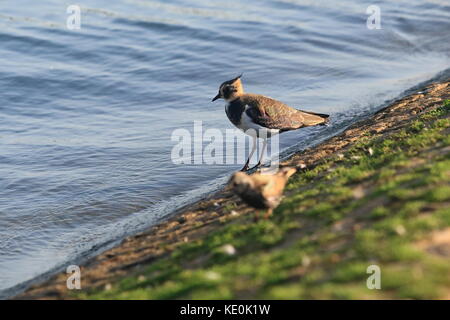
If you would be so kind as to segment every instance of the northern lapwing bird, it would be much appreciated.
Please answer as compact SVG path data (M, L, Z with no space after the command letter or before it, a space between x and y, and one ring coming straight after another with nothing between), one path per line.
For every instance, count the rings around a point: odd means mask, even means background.
M229 119L234 125L245 133L253 137L253 147L245 164L241 171L245 171L249 170L249 163L257 145L257 139L260 138L264 139L262 150L257 165L254 167L259 167L267 144L267 139L279 133L286 131L295 130L304 127L327 124L329 115L300 110L295 109L277 100L261 95L248 93L244 93L240 75L232 80L226 81L220 85L218 94L212 100L212 102L222 97L226 102L225 111Z
M235 172L230 179L229 184L232 189L245 203L258 210L268 209L264 217L266 220L272 213L273 209L278 206L282 198L283 191L288 180L296 171L296 168L284 167L274 174L266 174L256 173L252 175L248 175L243 172ZM258 219L258 211L256 211L256 219Z

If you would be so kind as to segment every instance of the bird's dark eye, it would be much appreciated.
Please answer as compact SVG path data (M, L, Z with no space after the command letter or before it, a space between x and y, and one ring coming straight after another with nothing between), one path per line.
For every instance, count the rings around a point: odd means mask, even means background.
M233 93L237 91L234 87L230 85L226 85L223 89L223 93L226 99L228 97Z

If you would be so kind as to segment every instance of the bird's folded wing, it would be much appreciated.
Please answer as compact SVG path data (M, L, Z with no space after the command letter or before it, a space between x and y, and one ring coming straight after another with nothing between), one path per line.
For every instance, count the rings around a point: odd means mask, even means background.
M251 177L254 183L255 188L257 188L262 191L272 180L273 179L271 175L259 174L254 174L256 175L252 175Z
M247 115L256 123L267 128L273 129L288 130L296 129L302 127L304 122L304 118L302 114L295 109L290 107L283 103L268 97L260 96L248 96L245 102L248 107L246 111Z
M248 107L246 111L247 115L256 123L267 128L274 129L279 129L283 131L297 129L304 126L308 126L322 123L326 120L319 115L295 109L281 102L268 97L257 95L247 95L245 103Z

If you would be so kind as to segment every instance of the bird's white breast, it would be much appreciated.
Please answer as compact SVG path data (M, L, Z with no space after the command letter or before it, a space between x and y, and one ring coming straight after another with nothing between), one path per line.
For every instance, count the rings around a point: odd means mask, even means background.
M266 128L256 123L249 117L245 111L247 110L248 106L246 106L246 108L242 115L240 124L237 127L243 131L247 134L254 136L256 131L256 136L259 137L263 138L268 137L268 138L279 133L279 129L272 129Z

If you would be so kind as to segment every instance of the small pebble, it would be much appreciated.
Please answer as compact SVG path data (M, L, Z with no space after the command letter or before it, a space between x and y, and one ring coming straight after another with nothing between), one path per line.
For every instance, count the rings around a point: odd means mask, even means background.
M234 246L230 244L226 244L221 247L220 246L220 251L226 254L231 256L236 254L236 250Z
M136 279L140 282L142 282L146 280L147 278L143 275L141 275Z
M395 232L399 235L401 236L405 234L406 232L406 230L404 226L403 225L399 225L395 227Z
M365 195L364 188L360 186L356 187L353 191L353 197L356 199L360 199L364 197Z
M311 260L308 256L304 255L306 256L303 256L301 261L302 265L302 266L307 267L311 264Z
M210 280L217 280L221 278L219 277L221 277L219 273L212 271L207 271L205 274L205 278L206 278Z

